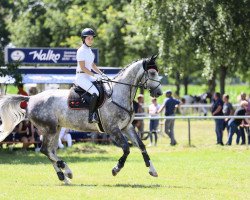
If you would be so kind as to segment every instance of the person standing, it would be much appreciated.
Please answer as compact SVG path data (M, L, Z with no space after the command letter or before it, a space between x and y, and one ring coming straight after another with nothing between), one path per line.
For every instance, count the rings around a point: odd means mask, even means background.
M24 90L22 82L21 84L18 84L18 93L17 94L21 95L28 96L28 93ZM20 107L23 109L26 109L27 107L27 103L28 102L24 101L20 103Z
M151 118L150 121L150 131L149 135L150 139L150 143L149 146L152 146L153 142L153 135L152 137L153 133L155 137L155 144L154 144L156 147L157 143L157 130L159 123L159 119L153 119L157 117L158 117L158 113L157 112L160 107L161 106L157 103L157 99L156 98L152 98L152 104L149 105L149 114Z
M174 116L175 114L176 106L177 108L180 104L180 101L172 97L172 92L171 90L167 90L166 93L166 98L162 106L159 108L158 113L160 113L165 107L165 116ZM165 122L165 133L170 137L171 143L169 143L173 146L177 144L176 139L175 141L174 129L174 125L175 119L166 119Z
M223 107L222 111L224 115L225 116L229 116L234 114L234 110L232 105L229 101L229 95L225 94L223 96ZM229 119L227 118L225 119L224 120L224 129L227 127Z
M221 94L218 92L217 91L214 95L212 107L212 115L215 116L223 116L223 102L221 98ZM215 119L215 130L217 138L217 144L221 145L225 145L223 143L223 135L224 123L224 119Z
M243 123L244 119L237 119L233 118L231 119L230 119L228 123L229 133L228 140L226 144L229 145L233 144L232 143L232 138L235 132L237 135L236 143L238 144L239 142L240 134L240 130L237 128ZM236 110L234 114L234 116L244 116L246 113L248 105L248 102L246 101L242 101L241 103L241 107Z
M144 98L143 94L139 94L137 98L137 102L135 101L133 102L134 110L136 114L136 116L143 117L144 115ZM135 126L138 130L138 135L141 139L142 137L142 135L144 131L144 121L142 120L134 120L133 122L134 128Z
M242 141L241 143L243 146L246 142L246 139L245 132L248 133L248 130L246 126L244 125L247 124L246 120L245 122L244 120L243 122L240 126L239 128L240 132L239 140L237 140L237 141L239 145L240 137ZM245 101L247 101L247 98L246 93L242 92L241 91L240 100L240 104Z

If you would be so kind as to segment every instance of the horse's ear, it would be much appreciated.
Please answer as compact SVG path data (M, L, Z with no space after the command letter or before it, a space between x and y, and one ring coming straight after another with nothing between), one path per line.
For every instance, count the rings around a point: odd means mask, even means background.
M150 60L151 61L155 61L158 56L158 54L156 54L152 56Z

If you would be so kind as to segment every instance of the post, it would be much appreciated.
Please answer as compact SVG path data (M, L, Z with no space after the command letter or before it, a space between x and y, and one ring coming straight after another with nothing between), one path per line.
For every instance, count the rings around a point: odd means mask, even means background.
M188 134L189 146L191 146L191 137L190 124L190 118L188 118Z

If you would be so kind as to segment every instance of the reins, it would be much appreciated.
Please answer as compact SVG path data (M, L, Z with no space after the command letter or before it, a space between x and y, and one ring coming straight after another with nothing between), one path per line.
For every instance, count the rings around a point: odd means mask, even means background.
M111 102L120 108L126 111L129 115L129 116L131 120L134 111L133 106L132 104L136 94L136 91L134 96L132 99L132 88L135 87L136 89L136 90L140 87L144 87L146 90L147 86L147 81L149 80L154 81L159 83L156 87L152 89L152 91L159 87L161 83L158 80L152 79L148 76L148 71L146 70L144 70L144 72L140 79L138 84L137 85L126 83L121 82L112 80L111 79L105 80L101 80L105 83L115 83L123 85L129 86L130 94L130 101L131 99L130 105L130 109L127 109L127 108L120 105L120 104L113 100L112 96L113 92L113 87L108 86L111 88L111 93L109 97L110 98L111 96ZM147 76L146 80L145 80L143 84L141 81L145 74L146 72ZM130 123L130 120L129 121Z

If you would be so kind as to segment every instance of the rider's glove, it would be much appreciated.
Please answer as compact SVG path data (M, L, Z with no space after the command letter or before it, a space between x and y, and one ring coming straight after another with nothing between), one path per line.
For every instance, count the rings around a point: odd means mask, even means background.
M103 79L102 75L98 74L94 74L94 78L95 77L97 81L101 81Z
M109 80L109 78L106 74L102 73L102 79L107 80Z

